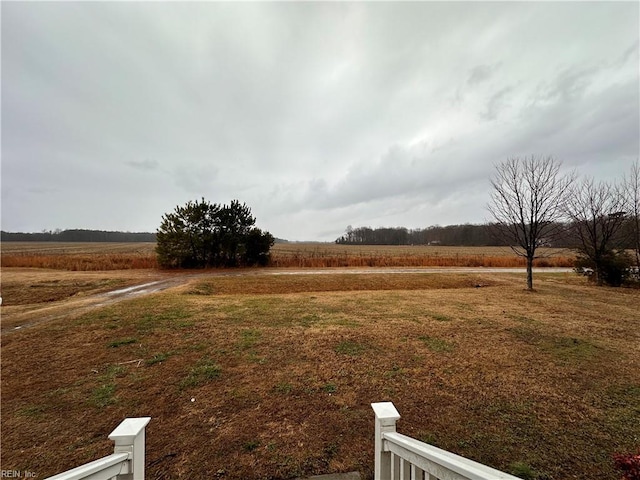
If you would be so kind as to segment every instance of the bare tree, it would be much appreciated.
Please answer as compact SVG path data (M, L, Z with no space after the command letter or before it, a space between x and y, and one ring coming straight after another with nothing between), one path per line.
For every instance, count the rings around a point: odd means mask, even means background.
M629 212L632 241L635 253L636 266L640 267L640 163L637 159L632 166L629 176L625 176L624 183L625 193L626 193Z
M593 179L586 178L573 189L566 203L566 212L571 221L570 225L578 244L577 251L592 262L595 278L598 285L602 285L605 280L605 267L617 253L624 251L624 245L628 239L623 235L628 204L624 189L620 186L603 182L595 183Z
M566 196L575 178L575 173L560 174L561 163L550 156L544 157L531 156L527 158L514 157L496 166L496 172L491 181L493 188L488 209L498 225L500 234L508 241L516 254L526 258L527 266L527 289L533 290L533 262L537 257L538 248L553 238L562 227L563 209Z

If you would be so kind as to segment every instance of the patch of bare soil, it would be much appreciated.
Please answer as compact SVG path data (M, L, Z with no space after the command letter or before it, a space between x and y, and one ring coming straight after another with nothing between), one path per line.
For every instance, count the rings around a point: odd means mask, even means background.
M136 286L164 282L168 285L176 285L175 277L153 270L135 270L100 272L72 272L41 269L31 269L9 268L2 271L2 313L0 323L5 333L19 326L25 326L55 318L72 317L84 312L89 308L112 302L122 298L128 294L147 293Z

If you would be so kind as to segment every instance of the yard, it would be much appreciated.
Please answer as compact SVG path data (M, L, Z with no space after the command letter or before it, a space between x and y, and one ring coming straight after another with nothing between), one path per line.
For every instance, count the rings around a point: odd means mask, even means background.
M33 471L41 478L111 453L112 446L106 436L126 416L152 416L147 432L147 478L286 479L301 475L358 470L368 479L373 470L373 415L370 402L393 401L402 415L398 431L528 479L618 478L612 459L613 453L637 451L640 444L640 295L638 290L595 288L573 274L537 274L537 292L524 292L522 274L399 274L368 274L201 276L168 291L130 299L2 335L2 464L5 469ZM24 287L36 289L38 270L27 270ZM103 272L103 279L118 285L120 272ZM66 272L80 282L91 272Z

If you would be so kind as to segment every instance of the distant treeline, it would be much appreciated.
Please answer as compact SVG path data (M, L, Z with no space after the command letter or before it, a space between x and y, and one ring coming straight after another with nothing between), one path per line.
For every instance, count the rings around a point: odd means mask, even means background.
M453 246L476 246L509 245L495 235L489 225L463 224L465 225L433 226L422 229L408 229L403 227L387 228L372 228L368 227L348 228L345 234L334 241L339 244L384 245L427 245L431 244Z
M6 242L16 241L17 242L26 242L30 241L39 242L156 242L156 237L155 233L146 233L92 230L76 229L68 230L45 231L37 233L15 233L2 231L0 234L1 241Z
M500 235L498 227L493 224L461 224L463 225L431 226L424 229L408 229L403 227L387 228L389 227L379 228L361 227L355 228L348 227L346 233L334 241L338 244L367 245L433 245L456 246L510 246L506 236ZM541 247L571 248L577 246L580 240L572 236L572 231L567 224L558 224L559 228L553 238L542 239ZM626 248L634 248L631 239L627 234L631 227L631 219L628 224L621 232L622 239L621 244L626 245Z

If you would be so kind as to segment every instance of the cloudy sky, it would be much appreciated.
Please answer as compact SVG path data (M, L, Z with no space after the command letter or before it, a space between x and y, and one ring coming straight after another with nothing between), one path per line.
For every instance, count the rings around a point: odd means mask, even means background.
M335 240L348 225L424 227L437 224L480 223L488 219L489 179L496 164L511 156L552 155L581 174L609 180L623 176L640 153L639 2L289 3L1 2L2 169L2 229L8 231L78 228L155 232L165 211L200 197L219 204L237 199L250 205L259 226L278 237L293 240Z

